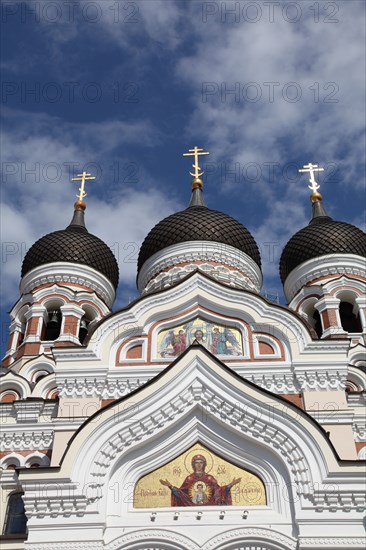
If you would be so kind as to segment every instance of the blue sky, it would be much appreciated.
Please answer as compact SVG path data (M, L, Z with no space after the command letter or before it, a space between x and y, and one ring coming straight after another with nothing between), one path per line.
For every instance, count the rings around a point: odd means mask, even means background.
M21 262L27 249L43 234L66 227L71 217L77 186L69 180L85 167L98 177L87 189L87 228L112 247L119 262L121 277L115 310L138 295L135 284L137 254L140 245L150 228L165 216L187 206L190 196L190 162L181 155L196 144L211 152L202 163L207 205L236 217L254 234L262 253L265 291L283 295L277 267L282 248L293 233L308 223L310 212L308 181L295 170L308 162L318 163L326 168L319 178L326 208L331 216L364 228L365 200L365 4L363 0L278 2L248 1L209 2L197 0L68 0L2 0L2 15L2 179L1 212L2 234L2 348L6 340L7 312L17 299Z

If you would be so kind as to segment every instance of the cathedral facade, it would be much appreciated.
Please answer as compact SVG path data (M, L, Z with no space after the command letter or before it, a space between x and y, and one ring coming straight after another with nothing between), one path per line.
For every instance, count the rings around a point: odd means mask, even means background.
M366 235L360 229L328 217L314 178L318 168L311 164L303 169L310 174L312 211L311 222L292 237L281 254L280 269L287 305L275 304L260 294L262 282L261 259L257 244L248 230L234 218L205 206L198 162L202 149L190 150L195 159L191 200L187 208L162 220L149 232L139 251L137 285L141 296L125 308L112 313L119 276L117 261L105 243L85 229L84 183L90 175L82 173L80 194L70 225L41 238L27 251L22 268L19 299L12 309L8 350L4 358L0 386L2 426L0 465L2 498L0 539L3 550L314 550L360 550L364 548L365 474L366 306Z

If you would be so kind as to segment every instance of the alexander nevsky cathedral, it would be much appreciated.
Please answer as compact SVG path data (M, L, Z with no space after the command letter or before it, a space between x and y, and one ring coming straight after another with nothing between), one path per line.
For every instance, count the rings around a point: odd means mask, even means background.
M76 177L81 189L70 224L42 237L28 250L22 265L19 296L10 313L10 338L1 373L1 549L7 550L363 550L365 545L363 515L365 509L366 271L366 234L356 227L328 216L316 179L321 168L311 163L302 169L312 191L308 225L293 235L282 251L279 268L287 305L280 305L261 295L262 275L259 249L251 233L230 215L211 209L205 203L199 160L203 150L196 147L187 153L194 158L192 194L187 208L160 221L147 235L139 252L137 282L140 297L119 311L112 310L119 278L118 264L109 246L86 230L84 185L92 176L84 172Z

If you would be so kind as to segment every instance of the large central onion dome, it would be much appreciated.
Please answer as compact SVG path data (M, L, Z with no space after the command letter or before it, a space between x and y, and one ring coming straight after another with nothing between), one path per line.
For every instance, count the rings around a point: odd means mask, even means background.
M248 230L239 222L225 213L210 209L204 206L199 206L191 205L186 209L169 216L158 223L150 232L145 239L140 250L138 261L138 269L154 254L167 247L176 244L189 241L211 241L229 245L245 253L252 258L259 267L261 267L261 260L257 244Z
M78 201L75 205L75 209L73 218L70 224L66 229L53 232L42 237L34 243L25 256L22 267L22 278L39 266L61 262L62 264L66 263L82 265L91 268L106 277L116 290L118 285L119 275L118 265L113 253L109 247L99 238L89 233L84 224L84 215L85 205L82 201Z
M261 260L257 244L249 231L239 222L228 215L218 211L207 208L202 195L202 181L197 177L192 184L192 197L188 208L169 216L158 223L148 234L141 247L138 260L138 286L141 291L165 287L180 279L189 272L197 269L207 272L214 277L232 285L259 290L261 283Z

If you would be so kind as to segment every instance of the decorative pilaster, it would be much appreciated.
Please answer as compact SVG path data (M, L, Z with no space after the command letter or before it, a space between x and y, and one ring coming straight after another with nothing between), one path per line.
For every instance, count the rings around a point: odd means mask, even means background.
M364 333L366 330L366 297L362 296L361 296L355 299L355 301L358 306L358 308L362 330Z
M340 301L339 299L329 295L329 296L326 295L317 302L314 305L320 315L323 331L322 338L325 338L335 336L338 338L342 335L347 336L347 333L343 330L339 314L339 307Z
M26 333L25 334L24 343L35 342L39 342L41 339L44 320L47 313L46 306L39 304L33 304L24 315L27 321Z
M17 349L21 343L21 339L24 334L25 328L24 324L17 320L13 320L11 324L10 323L8 346L7 351L4 357L3 364L4 367L8 367L14 360L14 355Z
M80 344L78 336L80 326L80 322L81 318L85 315L85 311L79 306L75 304L66 304L60 308L62 315L62 320L60 336L57 340L59 342L66 342L74 344Z

